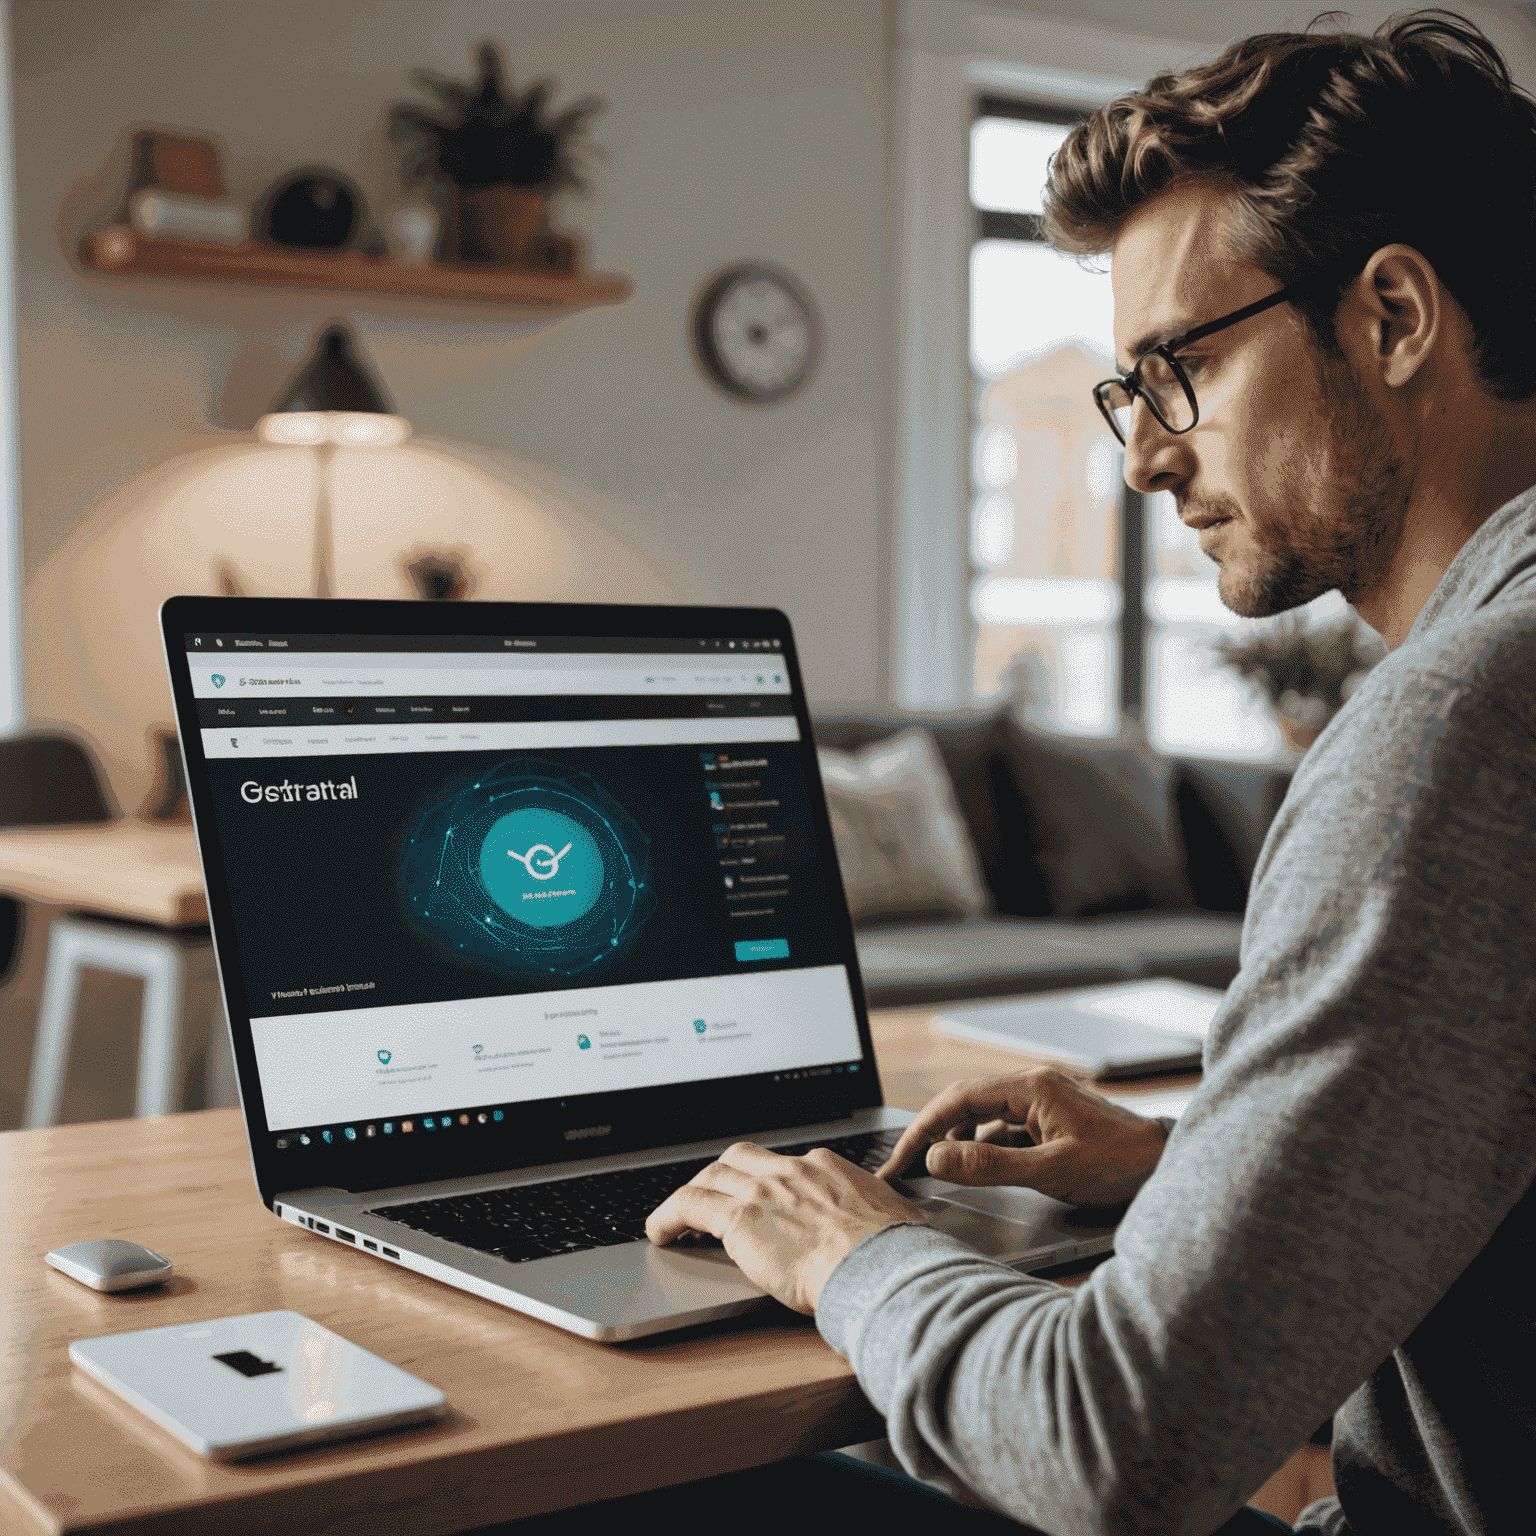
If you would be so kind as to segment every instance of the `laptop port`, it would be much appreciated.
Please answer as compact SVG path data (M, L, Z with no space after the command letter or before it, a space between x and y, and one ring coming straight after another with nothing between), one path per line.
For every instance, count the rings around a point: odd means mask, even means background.
M383 1247L382 1250L383 1255L389 1258L398 1260L400 1256L398 1252L388 1247Z
M339 1238L350 1243L356 1243L356 1238L354 1234L338 1227L335 1231L335 1235Z
M378 1245L371 1240L363 1239L363 1246L370 1251L378 1251Z
M317 1221L312 1221L312 1225L313 1229L322 1233L329 1234L331 1229L327 1224Z
M283 1215L283 1206L279 1203L274 1203L274 1214L281 1219Z

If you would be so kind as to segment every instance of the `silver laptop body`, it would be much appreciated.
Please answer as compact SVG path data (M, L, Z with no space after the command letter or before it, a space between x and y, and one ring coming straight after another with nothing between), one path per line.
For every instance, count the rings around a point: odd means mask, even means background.
M717 1246L621 1241L515 1261L399 1218L399 1212L558 1203L559 1190L519 1197L522 1188L708 1159L739 1139L784 1148L900 1129L913 1115L884 1106L789 624L777 610L172 598L161 615L254 1172L263 1201L286 1222L590 1338L612 1343L731 1316L766 1301ZM1027 1189L970 1189L920 1177L901 1186L934 1225L1014 1267L1037 1271L1111 1249L1114 1213L1078 1210Z

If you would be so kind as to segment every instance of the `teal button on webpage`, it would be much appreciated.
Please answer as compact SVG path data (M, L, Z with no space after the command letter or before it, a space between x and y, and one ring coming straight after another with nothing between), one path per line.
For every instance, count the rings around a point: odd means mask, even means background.
M738 962L745 962L774 959L787 959L790 955L789 943L786 938L735 941L735 954Z

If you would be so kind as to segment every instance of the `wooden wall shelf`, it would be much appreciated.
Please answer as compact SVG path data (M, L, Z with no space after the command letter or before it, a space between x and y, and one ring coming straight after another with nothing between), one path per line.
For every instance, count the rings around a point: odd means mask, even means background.
M623 302L633 290L631 279L619 274L563 274L479 265L438 263L409 265L356 252L305 252L253 242L231 247L142 235L126 225L112 225L83 236L77 253L82 267L102 273L253 285L327 289L500 305L552 314Z

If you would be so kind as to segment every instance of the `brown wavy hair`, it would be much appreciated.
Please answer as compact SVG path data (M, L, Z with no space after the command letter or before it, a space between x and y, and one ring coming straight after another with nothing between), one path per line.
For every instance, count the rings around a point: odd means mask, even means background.
M1478 380L1493 398L1515 403L1536 397L1536 102L1515 84L1499 51L1470 20L1438 7L1392 18L1371 36L1323 30L1339 13L1319 15L1305 32L1261 34L1236 43L1211 63L1154 78L1143 89L1111 102L1074 129L1053 160L1045 201L1046 233L1059 248L1083 254L1106 252L1133 211L1169 188L1198 181L1229 185L1234 195L1234 252L1285 285L1337 264L1364 261L1384 244L1405 243L1423 254L1469 318ZM1323 350L1338 355L1333 316L1356 267L1294 304Z

